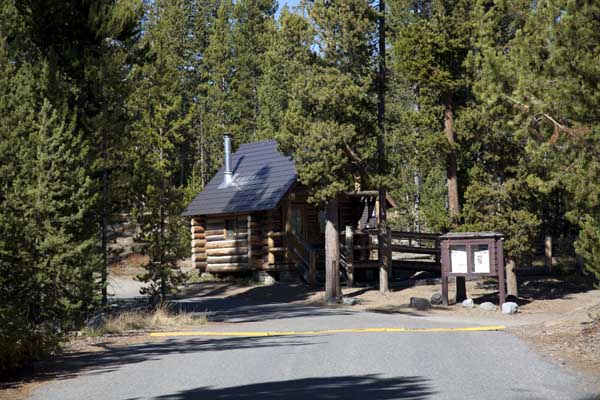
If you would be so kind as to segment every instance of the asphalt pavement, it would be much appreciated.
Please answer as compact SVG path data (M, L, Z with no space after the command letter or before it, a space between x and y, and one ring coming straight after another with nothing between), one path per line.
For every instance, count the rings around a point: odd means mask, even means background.
M272 400L307 399L311 400L342 399L597 399L599 379L579 374L538 355L519 339L504 331L479 332L406 332L352 333L259 337L193 337L173 338L102 352L70 356L65 362L75 366L79 373L41 386L32 392L30 400L135 399L189 400L196 399L251 399ZM470 324L436 320L412 314L387 314L298 306L272 302L250 304L246 301L225 301L209 297L184 301L196 311L213 310L213 318L221 322L201 328L205 330L230 331L290 331L382 327L427 328L462 327Z

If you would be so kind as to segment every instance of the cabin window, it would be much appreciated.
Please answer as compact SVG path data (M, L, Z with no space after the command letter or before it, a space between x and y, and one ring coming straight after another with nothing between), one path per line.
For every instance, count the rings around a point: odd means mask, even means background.
M225 219L225 235L226 239L235 239L238 234L246 231L246 226L244 225L246 221L244 218L239 218L235 218Z

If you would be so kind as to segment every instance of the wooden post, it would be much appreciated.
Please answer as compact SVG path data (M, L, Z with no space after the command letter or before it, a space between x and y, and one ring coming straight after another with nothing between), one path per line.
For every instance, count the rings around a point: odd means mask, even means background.
M335 280L335 290L336 296L335 301L338 302L338 300L342 298L342 293L340 281L340 265L339 260L334 262L334 267L333 265Z
M448 276L446 275L445 274L442 278L442 294L443 304L444 306L448 306Z
M312 249L309 253L309 271L308 280L310 285L316 285L316 271L317 257L317 253L313 250Z
M391 247L389 242L390 238L387 227L387 214L386 193L385 189L381 188L378 195L379 211L379 219L378 224L379 232L378 243L379 241L378 249L378 253L380 268L380 293L384 294L389 292L389 273L391 262L391 258L388 254Z
M346 267L348 279L348 284L347 282L348 287L352 287L354 283L354 272L353 268L354 254L353 235L353 231L352 226L346 226L346 247L347 251L346 260Z
M518 293L517 280L515 270L515 263L514 259L509 258L508 262L506 265L506 276L507 290L507 294L513 296L518 297Z
M336 286L339 276L339 272L338 268L339 262L339 243L338 220L338 202L336 197L327 203L326 212L325 243L326 273L325 296L327 303L335 303L337 300L337 296L338 290Z
M254 265L253 263L252 244L252 218L251 214L248 214L247 219L247 232L248 250L247 254L248 260L248 267L252 269Z
M545 238L545 253L544 251L545 257L545 265L548 269L549 273L552 269L552 237L548 234Z
M291 217L292 215L292 200L294 199L294 195L292 192L288 197L287 201L287 205L285 215L285 231L286 235L285 235L287 251L286 252L286 262L290 264L292 260L291 249L290 250L291 243L291 238L290 238L292 231Z
M325 299L327 303L337 303L337 290L336 285L337 279L336 275L339 276L337 264L336 260L332 260L329 264L328 268L326 268L326 276L325 295Z
M499 304L501 307L505 300L506 296L505 279L505 263L503 249L503 239L501 239L496 241L497 255L498 279L499 291Z

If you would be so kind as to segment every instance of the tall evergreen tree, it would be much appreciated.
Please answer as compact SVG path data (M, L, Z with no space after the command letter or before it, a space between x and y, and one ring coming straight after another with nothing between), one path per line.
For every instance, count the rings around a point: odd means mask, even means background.
M423 1L397 1L390 4L389 22L392 33L392 62L390 66L394 75L402 81L399 95L413 103L400 110L399 120L408 123L409 132L417 151L414 156L418 158L428 158L435 152L442 154L447 176L447 190L449 214L454 222L458 221L460 211L459 198L456 129L455 121L458 113L469 97L469 85L464 63L470 47L470 3L466 0L425 0ZM414 179L433 178L439 174L416 170L404 178L410 181ZM400 126L400 131L395 135L402 135L407 126ZM443 133L446 140L439 140ZM444 226L439 221L434 224Z
M231 111L234 125L231 132L239 143L256 140L260 110L259 95L259 87L264 75L265 54L274 35L276 27L274 18L277 2L273 0L241 0L235 2L232 10L233 24L231 34L232 61L234 68L231 84Z
M372 128L376 123L375 81L376 73L375 51L376 19L377 13L368 2L356 0L341 2L317 1L307 5L310 24L314 32L313 41L309 46L315 46L315 60L302 68L289 87L290 97L279 135L280 146L285 152L294 156L300 181L311 190L310 201L327 205L327 220L325 229L326 251L326 268L331 270L334 260L338 260L337 209L334 202L338 194L348 190L368 187L372 176L378 171L370 166L377 166L377 131ZM325 294L331 302L336 295L329 279Z
M293 97L289 91L291 84L306 71L307 67L315 63L317 57L311 49L314 39L314 32L309 22L303 16L290 11L286 6L281 12L278 21L279 25L276 33L273 37L265 55L264 72L258 91L259 106L260 112L258 116L259 138L270 138L281 130L283 118Z
M0 171L0 309L0 370L23 365L44 352L53 350L60 333L76 326L96 304L99 292L97 281L100 263L97 252L98 238L94 225L89 223L93 216L94 197L92 182L87 174L88 147L83 134L76 129L77 115L71 111L67 99L57 100L56 90L67 92L70 84L44 60L44 51L32 40L31 28L21 10L13 1L3 0L0 10L0 157L3 161Z
M127 147L125 100L129 87L125 79L128 72L129 57L134 44L138 37L140 14L139 2L134 0L66 1L32 0L18 0L17 5L28 26L32 43L40 48L47 60L49 69L65 76L71 84L67 87L61 86L61 78L56 81L57 87L49 91L53 101L60 102L67 98L70 109L77 113L76 129L83 132L90 151L87 164L88 172L94 179L97 196L96 218L101 238L100 251L103 255L102 285L104 304L106 300L106 280L108 264L108 232L112 214L118 206L126 202L126 184L121 184L119 178L125 167L122 163Z
M133 68L132 75L136 88L129 100L136 151L132 153L135 181L135 216L141 227L142 237L148 244L149 261L146 273L141 278L150 284L144 292L159 296L163 301L180 280L181 275L176 269L176 262L185 252L179 239L183 222L181 217L183 194L183 183L179 180L180 148L186 131L190 129L192 105L185 99L188 88L188 69L195 54L190 47L192 41L193 23L191 3L185 0L173 1L164 0L148 4L144 34L141 43L145 52L145 64Z
M508 164L505 170L519 177L525 188L541 200L531 203L548 230L557 225L557 218L565 214L571 223L580 224L582 234L576 249L588 257L588 265L595 265L593 254L597 253L591 238L597 235L599 192L595 179L589 179L598 168L597 158L598 140L598 93L594 88L600 76L597 62L599 57L598 5L587 1L527 2L516 4L501 1L494 3L482 2L482 21L489 21L496 26L487 30L481 52L483 62L476 89L489 119L497 120L494 130L505 145L518 146L521 159L512 165ZM490 32L508 32L508 39L494 41L499 35ZM558 199L559 208L549 206L549 199Z

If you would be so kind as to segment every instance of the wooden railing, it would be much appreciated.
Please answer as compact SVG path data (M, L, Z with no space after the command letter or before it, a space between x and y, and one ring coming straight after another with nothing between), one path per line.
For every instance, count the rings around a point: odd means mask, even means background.
M413 254L431 255L435 257L435 262L440 263L441 245L440 234L392 231L392 243L391 247L393 252Z
M316 278L318 254L320 250L306 241L292 230L288 232L287 238L289 251L302 263L307 267L308 271L307 280L309 284L314 285L316 284Z
M395 231L391 230L391 252L396 254L392 259L393 268L413 270L440 271L441 240L439 234ZM340 235L340 244L342 259L341 265L346 271L350 286L354 279L354 271L358 268L379 268L379 252L378 237L379 231L375 229L367 230L354 230L348 226Z

